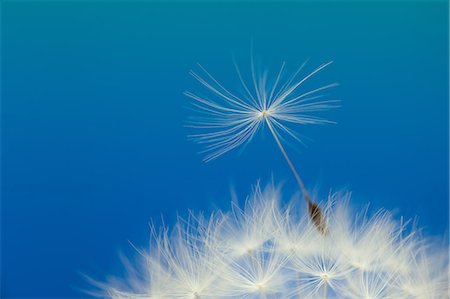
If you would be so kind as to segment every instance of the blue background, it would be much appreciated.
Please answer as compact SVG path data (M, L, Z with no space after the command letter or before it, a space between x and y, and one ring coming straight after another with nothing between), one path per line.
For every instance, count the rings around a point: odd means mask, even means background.
M408 218L417 216L427 235L444 236L448 231L448 7L445 2L366 2L242 3L82 2L7 2L2 2L2 106L1 298L85 297L78 289L86 286L80 272L102 279L108 274L120 274L118 251L133 254L127 240L144 247L149 239L148 222L153 218L158 223L162 214L168 224L187 209L210 211L218 207L228 209L231 185L243 200L257 180L284 182L286 201L297 189L289 169L269 135L262 134L242 152L236 151L208 164L202 163L198 146L187 141L186 135L192 132L184 126L190 115L188 99L181 94L185 90L202 90L187 72L199 62L230 87L238 84L232 65L233 52L243 69L248 67L252 39L256 55L272 70L283 60L293 69L310 57L309 70L323 62L334 60L334 64L312 80L317 86L336 81L342 84L331 93L342 102L342 108L326 114L338 125L297 128L311 140L306 140L307 148L297 144L287 149L308 187L324 197L331 190L350 189L356 206L370 202L374 209L384 207Z

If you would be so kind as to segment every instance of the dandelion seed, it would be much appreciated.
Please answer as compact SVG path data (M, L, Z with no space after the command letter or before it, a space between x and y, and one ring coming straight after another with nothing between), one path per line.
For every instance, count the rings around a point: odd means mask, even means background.
M311 198L280 140L281 136L285 135L301 141L290 125L323 124L332 122L313 115L313 113L337 107L338 100L324 99L320 92L338 85L334 83L313 89L300 92L301 86L308 80L330 64L331 62L323 64L310 73L301 78L299 74L304 67L305 63L283 83L285 62L272 80L268 80L267 72L260 76L256 74L252 57L251 70L253 91L249 88L236 64L237 75L246 94L242 95L237 95L226 88L204 68L199 64L203 77L192 70L191 75L208 90L213 98L203 96L190 92L185 92L185 95L191 98L200 115L200 117L190 126L203 132L189 136L196 142L205 146L205 161L210 161L250 141L261 127L266 125L290 168L301 190L305 200L308 204L310 218L321 233L326 234L326 222L319 207Z

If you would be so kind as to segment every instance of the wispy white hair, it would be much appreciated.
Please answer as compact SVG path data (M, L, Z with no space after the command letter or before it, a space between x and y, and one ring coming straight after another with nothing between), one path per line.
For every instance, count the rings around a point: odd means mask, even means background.
M314 114L337 106L338 100L327 98L323 91L337 85L337 83L332 83L309 89L303 88L305 82L332 63L330 62L322 64L309 73L302 74L306 64L306 61L293 73L287 76L284 61L278 72L271 74L267 72L256 72L252 58L251 63L251 80L245 80L236 62L235 66L239 83L244 92L238 93L225 86L201 65L199 65L199 72L191 71L190 74L205 88L205 92L195 92L186 91L185 95L193 100L192 105L198 113L189 126L198 131L190 136L195 142L204 145L205 161L210 161L250 141L262 126L267 125L272 134L276 135L278 139L289 137L301 142L299 136L291 126L297 124L302 125L332 123L332 122Z
M205 299L238 298L352 298L441 299L448 298L449 291L448 274L448 244L441 247L426 239L414 227L409 227L402 221L396 221L389 211L381 210L370 216L367 208L361 213L355 213L350 207L350 194L331 194L325 204L324 215L328 225L327 234L320 233L311 221L305 209L296 200L287 205L280 204L280 194L272 185L263 190L258 187L242 208L233 203L231 212L217 212L208 217L192 213L185 219L180 218L172 231L162 228L157 234L153 227L151 250L140 251L143 259L131 269L141 269L140 274L124 278L121 284L116 280L96 285L103 291L101 296L114 299L137 298Z

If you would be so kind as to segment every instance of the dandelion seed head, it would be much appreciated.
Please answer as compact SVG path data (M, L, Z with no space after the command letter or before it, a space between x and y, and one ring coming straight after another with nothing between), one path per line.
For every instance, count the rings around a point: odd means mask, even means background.
M387 211L380 211L369 217L366 210L359 214L351 210L349 195L339 194L330 196L324 212L330 223L328 235L322 235L309 221L306 207L300 207L296 202L286 206L281 204L278 191L271 187L263 190L256 188L255 194L241 207L233 203L231 212L217 212L208 217L192 214L186 219L180 219L172 232L162 228L162 233L153 233L151 250L143 253L144 258L137 263L135 268L143 270L139 274L131 275L122 282L118 280L95 284L103 291L101 296L114 299L147 298L194 299L288 298L340 298L359 299L363 298L412 299L448 299L449 285L448 245L440 246L423 237L414 228L406 228L404 222L395 220ZM401 263L401 267L394 266Z

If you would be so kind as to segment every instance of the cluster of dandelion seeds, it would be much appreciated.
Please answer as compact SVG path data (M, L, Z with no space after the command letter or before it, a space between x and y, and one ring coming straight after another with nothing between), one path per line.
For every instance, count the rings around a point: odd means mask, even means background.
M123 281L112 280L105 283L95 283L102 291L101 296L116 299L220 299L224 298L265 299L303 298L408 299L449 299L448 274L448 244L438 245L421 236L420 231L411 227L402 221L396 221L388 211L381 210L369 217L367 210L356 213L349 206L350 194L333 194L322 205L309 194L283 145L285 138L301 141L293 128L294 125L326 124L332 122L314 115L314 113L337 107L338 101L326 98L322 92L338 84L333 83L303 91L303 84L331 63L323 64L306 75L300 76L305 64L286 78L284 62L272 78L266 71L259 76L251 60L251 83L247 83L236 64L237 76L244 93L239 95L226 88L201 65L202 76L194 72L190 73L206 90L208 94L186 92L198 114L190 126L199 132L189 136L204 147L205 161L210 161L251 141L261 127L266 126L293 174L302 194L306 207L296 200L283 206L279 190L271 185L262 190L258 186L242 207L234 203L230 212L217 211L208 217L192 213L186 219L180 218L172 230L152 227L151 250L139 251L142 260L133 266L127 263L130 276Z
M297 201L282 206L279 192L272 184L263 190L257 187L251 197L247 199L243 208L234 203L230 212L216 212L208 217L192 213L185 219L180 218L173 230L162 229L158 232L154 228L151 251L142 251L141 269L134 269L141 275L134 275L127 280L131 287L125 287L112 283L100 284L106 296L114 299L137 298L169 298L173 299L204 298L212 299L231 298L380 298L405 299L409 298L432 299L448 298L448 262L446 248L426 241L417 230L407 228L407 224L395 220L389 212L381 210L369 217L366 212L354 214L349 205L349 194L335 194L330 196L324 207L324 214L328 223L328 231L326 235L319 232Z

